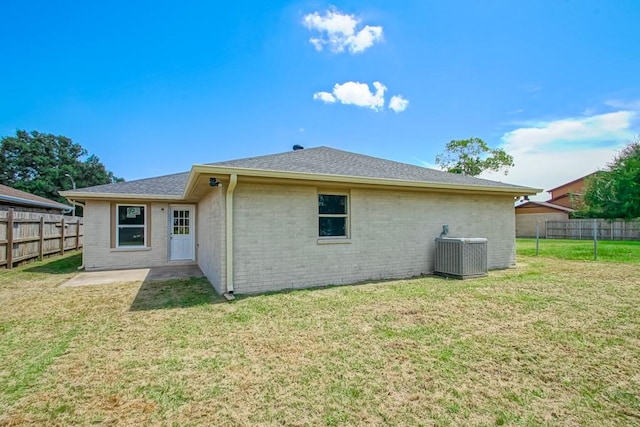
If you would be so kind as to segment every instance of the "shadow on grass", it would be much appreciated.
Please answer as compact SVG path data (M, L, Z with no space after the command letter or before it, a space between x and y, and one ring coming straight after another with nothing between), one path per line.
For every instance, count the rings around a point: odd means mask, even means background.
M130 308L130 311L139 311L165 309L182 308L202 305L222 303L225 300L218 296L214 289L207 279L203 277L194 277L190 279L179 279L160 281L150 280L146 280L142 283Z
M80 251L71 255L67 255L60 257L45 259L34 264L22 267L22 271L33 273L58 274L65 274L77 272L78 267L80 267L82 263L82 252Z
M454 279L438 276L431 274L423 274L405 278L398 278L376 279L365 280L353 283L317 285L306 287L287 288L271 291L267 291L259 293L235 294L234 295L236 301L254 298L257 297L274 296L290 294L307 294L325 290L338 289L342 289L346 291L356 291L367 286L386 283L390 284L416 280L420 279L423 280L446 281L461 282L468 282L468 280L462 280Z

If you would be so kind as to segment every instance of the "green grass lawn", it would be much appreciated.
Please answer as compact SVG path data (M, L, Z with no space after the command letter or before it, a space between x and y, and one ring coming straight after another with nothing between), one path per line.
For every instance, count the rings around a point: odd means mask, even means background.
M0 274L0 425L124 424L129 425L638 425L640 421L640 265L519 256L519 267L490 273L488 278L460 281L433 277L242 297L231 303L221 302L205 279L144 283L137 282L70 288L61 286L81 260L76 253L53 261L31 264Z
M593 260L594 256L594 242L592 240L539 239L539 256L570 260ZM640 263L640 241L597 241L597 248L598 261L633 263ZM536 243L536 239L529 239L519 238L517 241L517 254L525 256L535 256Z

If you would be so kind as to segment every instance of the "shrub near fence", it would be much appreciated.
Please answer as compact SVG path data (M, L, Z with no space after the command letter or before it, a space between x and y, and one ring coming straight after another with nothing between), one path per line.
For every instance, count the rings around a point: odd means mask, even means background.
M598 240L640 240L640 221L636 220L629 221L621 220L589 219L573 219L569 220L549 220L545 222L545 236L549 239L561 239L594 240L594 220L596 225L596 236Z
M10 268L19 263L36 258L40 259L48 255L57 254L62 254L66 251L78 249L83 246L83 218L41 213L16 211L10 209L6 211L0 211L0 266Z

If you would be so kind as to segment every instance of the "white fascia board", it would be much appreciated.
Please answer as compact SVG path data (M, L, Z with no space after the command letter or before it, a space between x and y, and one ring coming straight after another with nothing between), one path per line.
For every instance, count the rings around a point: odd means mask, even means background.
M215 175L227 175L236 174L240 176L305 180L370 185L380 185L445 190L455 190L507 194L520 196L536 194L544 190L527 187L509 187L455 184L451 183L440 183L420 181L412 181L382 178L359 177L351 176L297 172L273 171L257 169L203 165L194 165L191 170L183 198L187 197L199 174L203 173Z
M183 200L182 196L171 195L143 194L115 193L102 193L86 192L88 193L69 191L62 191L58 193L68 199L79 200L98 199L105 200L103 199L116 200L124 199L129 200L155 200L159 201L174 200L179 201Z

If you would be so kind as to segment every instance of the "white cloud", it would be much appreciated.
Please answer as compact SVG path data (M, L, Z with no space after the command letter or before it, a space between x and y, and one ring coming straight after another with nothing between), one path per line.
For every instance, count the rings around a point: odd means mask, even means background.
M353 81L349 81L342 84L335 84L331 93L323 91L314 93L313 99L329 103L334 103L338 101L343 104L354 105L359 107L370 108L376 111L380 111L384 108L385 102L384 96L387 89L385 85L379 82L373 82L374 93L370 88L368 84ZM392 110L398 113L404 111L407 107L410 101L399 95L395 95L391 99L388 107Z
M323 40L318 38L310 38L309 41L313 44L317 51L321 51L323 48Z
M378 111L384 107L384 95L386 88L381 82L374 82L375 93L372 92L367 84L358 82L349 81L342 84L334 84L333 93L325 92L318 92L313 95L314 100L320 100L326 103L332 103L339 101L343 104L355 105L361 107L369 108Z
M373 45L377 41L382 40L383 31L381 26L367 26L354 35L347 38L347 45L351 53L357 53L362 52Z
M502 138L506 147L512 151L528 151L545 149L549 144L568 143L566 144L576 143L595 142L627 138L631 135L629 128L631 120L635 113L631 111L619 111L617 112L595 115L589 117L562 119L557 121L536 123L529 127L520 128L505 134Z
M371 108L377 111L384 107L384 94L386 90L385 86L379 82L374 82L375 93L371 92L368 85L366 83L362 83L349 81L343 84L336 84L334 87L333 92L336 98L343 104L350 104L358 106Z
M617 151L634 138L633 120L636 115L635 111L618 111L616 112L594 115L588 117L570 118L530 124L508 132L502 136L502 148L514 157L515 166L510 170L508 176L496 172L484 173L480 177L538 188L546 190L536 196L535 200L547 200L550 195L545 191L603 168L612 160Z
M322 101L326 103L335 103L336 99L331 93L327 92L318 92L313 95L313 99Z
M625 109L637 111L640 111L640 100L633 100L629 101L617 99L612 99L605 102L605 105L618 109Z
M352 15L344 14L337 10L326 10L323 16L316 12L304 16L303 23L307 28L320 32L320 37L313 37L309 40L319 52L327 45L333 53L340 53L348 50L351 54L362 52L377 42L381 41L383 37L383 30L382 26L373 26L367 25L362 28L358 29L361 20Z
M389 108L397 113L404 111L407 107L409 103L409 101L401 96L399 95L394 95L390 100L389 104Z

